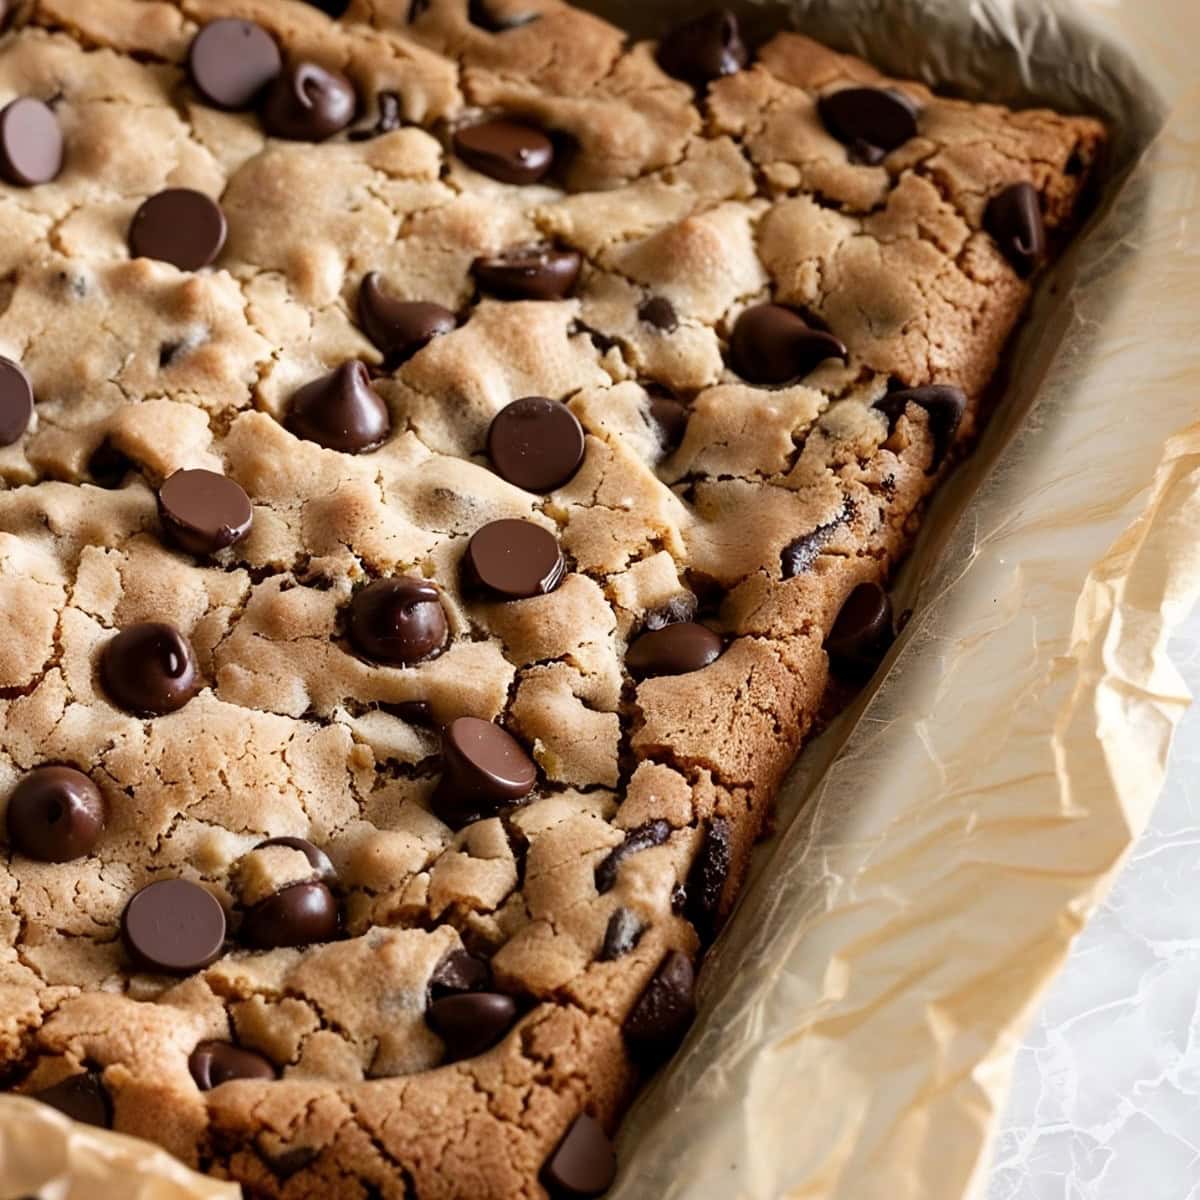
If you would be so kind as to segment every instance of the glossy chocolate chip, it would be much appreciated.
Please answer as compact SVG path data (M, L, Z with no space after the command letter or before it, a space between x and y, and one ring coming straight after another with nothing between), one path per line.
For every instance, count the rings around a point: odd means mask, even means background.
M665 957L625 1020L621 1030L627 1043L636 1056L645 1060L664 1058L676 1049L695 1016L695 973L690 959L679 950L672 950Z
M1035 269L1046 250L1045 228L1037 189L1030 182L1019 182L1005 188L989 200L984 215L984 227L996 241L1000 250L1020 275L1027 276Z
M827 359L836 357L848 362L848 351L844 344L827 332L810 328L801 317L788 308L773 303L763 303L744 310L737 319L731 337L730 346L732 365L739 374L753 383L777 385L789 383L806 375Z
M437 657L445 650L449 639L449 629L439 590L434 584L419 578L400 576L375 581L358 591L351 602L348 624L349 639L359 654L372 661L397 666L408 666Z
M468 582L491 593L493 599L514 600L550 593L557 588L565 572L565 565L556 537L542 526L521 519L502 519L485 525L473 535L467 547L464 562Z
M278 1076L274 1065L263 1055L220 1041L205 1041L196 1046L189 1058L188 1065L193 1078L201 1091L208 1091L233 1080L273 1080Z
M721 638L706 627L693 622L682 622L644 633L630 645L626 655L626 666L634 676L659 676L684 674L699 670L709 665L719 657L723 648Z
M99 840L105 825L105 808L101 792L89 777L73 767L62 765L38 767L24 775L10 796L6 814L9 841L16 850L29 857L43 862L66 862L87 854Z
M663 297L653 297L642 303L638 310L639 319L661 332L668 333L675 331L678 327L678 315L670 301Z
M308 61L298 61L284 68L265 93L260 114L265 130L272 136L295 141L322 142L349 126L355 117L358 103L354 86L345 75Z
M671 828L668 822L660 819L645 824L627 833L624 842L615 847L596 867L594 875L596 890L601 894L608 892L616 882L621 865L625 859L643 850L663 844L670 836Z
M287 418L287 427L296 435L330 449L357 454L375 449L386 440L391 430L391 418L387 405L371 385L369 372L363 362L351 361L299 389L292 398Z
M163 715L178 710L200 691L203 685L194 651L188 639L170 624L146 621L124 629L107 642L100 655L100 677L105 693L114 704L131 713L148 716Z
M279 75L284 64L276 41L265 29L252 21L225 18L212 21L201 28L192 41L188 58L188 70L193 84L202 97L211 104L226 110L243 110L251 107L263 89Z
M887 416L889 431L893 431L901 415L905 414L909 403L926 410L929 432L933 442L932 460L929 469L930 474L939 467L953 442L966 407L966 395L960 388L943 385L931 385L890 392L875 403L874 407Z
M294 836L280 836L260 841L254 849L262 849L277 846L296 850L304 855L325 884L332 887L338 882L338 876L332 862L325 852L306 839Z
M894 638L892 608L889 596L876 582L863 582L854 588L840 610L825 643L832 668L838 675L860 681L869 678L878 666Z
M487 453L496 472L509 483L530 492L547 493L567 483L581 466L585 451L585 436L579 421L567 406L555 400L540 397L524 397L508 404L492 420L487 439Z
M686 885L683 911L703 940L709 941L715 934L720 913L721 900L732 862L732 847L728 821L723 817L713 817L707 825L703 842L689 873Z
M127 904L121 920L121 937L129 955L140 968L150 971L177 974L188 974L203 969L220 956L226 933L226 918L221 904L211 892L197 883L181 879L165 879L144 886Z
M365 141L393 132L401 128L403 124L401 98L399 94L391 91L379 92L377 99L379 114L374 124L368 128L352 131L348 136L351 141Z
M891 89L862 86L845 88L822 96L818 102L818 112L830 134L850 148L852 156L874 166L889 153L917 135L919 109L907 95Z
M498 181L519 185L533 184L542 179L554 162L554 145L542 131L530 125L506 118L495 118L461 127L452 135L455 153L471 168Z
M217 258L226 241L227 221L219 205L205 194L188 188L170 188L147 199L136 212L129 230L129 248L133 256L165 261L184 271L195 271L207 266Z
M498 256L477 258L472 265L473 275L482 290L503 299L520 300L561 300L570 293L579 275L582 259L578 251L532 246L515 248Z
M431 1003L446 996L472 992L488 991L491 986L491 973L489 965L485 960L477 957L462 949L456 949L449 952L436 967L430 979L429 992Z
M32 419L34 410L34 395L31 382L21 366L8 358L0 356L0 446L11 445L18 441L27 430Z
M158 493L158 509L164 533L169 541L186 552L198 556L211 555L241 540L250 530L253 514L249 499L240 485L226 476L203 469L188 469L175 472L165 480Z
M624 907L618 907L611 915L607 925L598 961L615 961L630 952L636 945L644 929L643 923L633 911Z
M480 28L492 33L502 33L531 23L539 19L541 13L518 10L510 12L497 12L493 5L484 0L468 0L468 18L470 22Z
M543 1167L542 1181L555 1200L599 1197L610 1187L616 1175L617 1163L611 1143L598 1122L584 1112L577 1117L558 1146Z
M426 1022L446 1045L448 1062L477 1056L497 1044L509 1031L517 1019L518 1009L512 997L499 993L485 992L445 996L432 1002L426 1013Z
M64 154L63 136L56 116L49 106L37 99L22 97L10 102L0 113L0 178L14 186L31 187L54 180L62 169Z
M709 11L680 25L663 37L658 47L657 60L664 71L699 88L714 80L740 71L748 60L747 50L742 40L736 16L730 10L718 8Z
M241 926L240 939L244 944L257 949L301 946L330 941L337 937L340 926L340 915L337 901L327 884L320 882L308 882L291 885L252 906L246 913Z
M649 403L649 412L658 429L664 450L670 452L677 448L682 441L686 432L689 416L687 407L675 397L665 394L652 394Z
M51 1106L75 1121L102 1128L110 1128L112 1123L112 1110L111 1101L98 1072L85 1072L70 1076L53 1085L30 1094L30 1098Z
M459 717L443 731L443 773L432 799L433 811L451 827L458 828L484 816L490 816L527 796L536 783L536 765L520 743L500 725L474 717Z
M376 271L365 276L359 290L357 306L359 324L370 340L387 358L389 365L396 365L410 357L435 337L453 331L457 323L454 313L440 305L421 301L401 301L385 293L381 286L381 277Z

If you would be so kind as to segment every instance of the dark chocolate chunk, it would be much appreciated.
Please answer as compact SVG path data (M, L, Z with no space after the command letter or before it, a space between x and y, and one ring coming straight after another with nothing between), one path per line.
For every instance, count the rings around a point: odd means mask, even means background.
M561 300L570 293L579 275L582 259L580 252L537 246L513 248L498 256L477 258L472 265L472 272L481 289L502 299L519 300Z
M611 1143L598 1122L588 1114L582 1113L575 1120L543 1168L541 1179L555 1200L599 1197L610 1187L616 1174L617 1162Z
M222 1041L205 1041L196 1046L189 1058L189 1069L200 1091L208 1091L232 1080L273 1080L278 1076L273 1063L261 1054Z
M291 885L252 906L246 913L241 926L240 939L246 945L259 949L303 946L332 940L337 937L340 926L340 914L337 900L324 882L305 882Z
M875 403L874 407L887 416L889 432L894 430L899 417L904 414L909 404L915 404L926 411L930 435L933 441L933 453L929 473L940 467L947 451L953 442L966 407L966 394L956 386L930 385L921 387L890 392Z
M489 816L527 796L536 783L536 765L520 743L498 724L473 717L459 717L443 731L443 772L432 799L433 812L456 829L484 816Z
M565 565L556 537L544 528L528 520L506 518L486 524L472 536L466 550L464 566L469 582L493 594L493 599L514 600L550 593L558 587L565 572Z
M359 324L370 340L387 358L390 367L406 360L437 336L451 332L456 328L457 321L454 313L440 305L421 301L401 301L383 292L378 272L372 272L364 277L359 291L357 307Z
M167 714L178 710L199 692L203 685L194 651L188 639L170 624L156 622L144 622L126 628L109 640L100 654L100 676L103 688L110 700L119 707L134 714L150 716Z
M430 979L429 992L431 1003L447 996L471 992L485 992L491 989L491 971L487 961L477 957L462 949L456 949L449 952L436 967Z
M408 666L435 658L445 651L449 638L449 628L439 589L427 580L406 576L398 576L375 581L356 592L351 602L348 626L349 639L359 654L372 661L394 666Z
M669 1056L678 1046L695 1016L695 976L691 960L679 950L671 950L664 958L651 980L626 1018L622 1030L625 1040L636 1056L644 1060L657 1060Z
M101 792L94 782L79 770L65 765L50 765L37 768L24 775L9 798L6 815L9 841L16 850L29 857L43 862L65 862L84 856L95 846L105 828L105 808Z
M12 445L21 438L28 428L34 414L34 395L32 385L27 375L20 365L5 357L0 356L0 446Z
M471 168L498 181L519 185L536 183L543 178L553 164L554 145L542 131L522 122L505 118L494 118L458 128L453 135L454 152Z
M839 358L848 362L848 351L844 344L828 332L812 328L792 310L777 304L762 303L743 310L735 323L730 342L731 361L735 370L752 383L779 385L788 383L807 375L826 359Z
M299 389L292 398L287 419L287 427L296 435L330 449L357 454L375 449L386 440L391 430L391 418L387 405L371 385L370 375L364 363L352 361Z
M149 971L177 974L188 974L202 969L215 961L222 951L226 932L226 920L223 908L211 891L196 883L182 879L165 879L147 885L134 895L125 908L121 922L122 939L129 955L139 967Z
M295 836L281 836L263 840L256 845L254 849L262 849L274 846L284 847L298 851L306 857L312 867L318 874L322 882L331 887L337 885L338 877L332 862L325 852L306 839Z
M203 469L178 470L167 478L158 492L158 510L165 534L171 542L188 553L198 556L211 555L241 540L250 530L253 512L249 499L240 485L226 476Z
M30 1094L30 1098L49 1105L76 1121L101 1128L110 1128L112 1123L112 1104L99 1073L90 1071L73 1075L55 1084Z
M875 582L862 582L853 589L840 610L825 643L832 669L839 675L861 681L871 677L894 639L892 609L889 595Z
M188 69L193 85L209 103L226 110L243 110L251 107L264 88L276 78L282 69L282 58L276 41L265 29L252 21L225 18L212 21L201 28L192 41L188 59Z
M641 304L638 310L639 319L661 332L670 333L678 328L678 316L674 307L669 300L663 297L651 297Z
M629 646L625 660L628 670L636 676L656 676L684 674L699 670L709 665L719 657L723 649L722 639L706 627L690 621L669 625L643 633Z
M671 825L665 820L658 819L645 824L627 833L624 842L614 848L595 869L595 884L598 894L609 892L616 882L621 864L626 858L643 850L663 844L670 837Z
M18 97L0 111L0 177L12 186L30 187L53 181L63 168L64 142L58 119L52 109L40 100L28 97Z
M818 102L818 112L828 131L851 150L851 156L870 165L878 164L889 153L917 135L919 110L915 103L904 93L891 89L867 86L844 88L821 97Z
M512 401L496 415L491 424L487 440L487 451L493 467L502 478L518 487L531 492L546 493L567 483L581 466L585 451L585 435L579 421L567 406L553 399L531 396Z
M517 1004L512 997L496 992L474 992L445 996L433 1001L426 1012L427 1025L446 1043L447 1061L455 1061L476 1056L496 1045L511 1029L518 1016Z
M684 912L703 941L709 941L715 934L720 913L721 900L732 862L732 850L729 823L724 817L715 816L709 822L699 851L687 879Z
M275 79L264 95L260 114L266 133L279 138L320 143L349 126L355 118L358 102L354 86L345 75L308 61L299 61L288 65Z
M736 73L746 65L748 54L741 37L737 18L729 9L715 8L676 27L661 38L656 58L664 71L699 88L718 78Z
M137 209L129 230L129 247L132 255L168 262L181 270L195 271L207 266L217 258L226 241L227 221L219 205L205 194L188 188L171 188L150 197Z
M401 98L399 94L391 91L382 91L377 98L379 115L373 126L348 133L349 141L363 141L382 136L400 129L403 124Z
M1008 186L990 199L985 210L983 225L986 230L996 241L1000 250L1018 273L1024 276L1031 274L1046 251L1045 231L1038 191L1030 182L1020 182Z
M601 950L599 956L599 961L614 961L629 953L636 945L644 929L643 923L633 911L624 907L618 907L611 915L607 925Z

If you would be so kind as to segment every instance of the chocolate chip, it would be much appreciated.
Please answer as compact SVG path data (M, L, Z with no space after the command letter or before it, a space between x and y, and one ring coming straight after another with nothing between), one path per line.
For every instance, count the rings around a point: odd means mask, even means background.
M518 12L510 14L499 14L484 0L468 0L468 20L478 27L492 33L502 33L531 23L538 20L541 14L537 12Z
M507 1033L516 1021L518 1013L516 1002L510 996L495 992L449 995L433 1001L426 1013L427 1024L446 1044L448 1062L473 1057L496 1045Z
M56 116L49 106L37 99L22 97L11 101L0 113L0 178L14 186L31 187L54 180L62 169L64 153L63 135Z
M688 408L676 398L668 394L652 394L649 403L649 414L657 426L666 452L670 452L677 448L682 441L686 432L689 416Z
M789 309L778 304L762 303L743 310L735 323L730 343L732 365L741 376L754 383L779 385L788 383L808 374L829 357L848 361L848 351L844 344L827 332L810 328L801 317Z
M434 1002L446 996L470 992L483 992L491 988L491 972L488 963L462 949L456 949L449 952L436 967L430 979L429 987L430 1003Z
M639 319L660 331L666 333L674 332L678 327L678 316L674 307L669 300L663 297L653 297L643 302L638 310Z
M401 98L399 94L389 91L383 91L378 94L379 117L371 128L356 130L348 134L349 140L357 142L374 139L400 129L403 124Z
M299 61L288 65L276 78L265 94L260 114L266 133L283 139L312 142L321 142L346 128L355 118L358 102L354 86L345 75L308 61Z
M62 765L38 767L24 775L10 796L6 816L9 840L15 849L29 857L43 862L66 862L87 854L99 840L105 825L105 809L101 791L89 777L73 767Z
M110 439L106 438L100 444L88 460L87 471L92 480L100 487L111 490L120 487L128 473L137 469L137 464L113 445Z
M594 875L596 889L599 894L607 893L615 885L621 865L626 858L643 850L664 844L670 836L671 826L666 820L658 819L645 824L627 833L624 842L614 848L596 867Z
M432 706L428 700L408 700L394 703L380 703L380 709L413 725L425 727L431 727L435 721Z
M577 418L563 403L547 398L532 396L512 401L496 415L491 424L487 439L487 453L497 474L515 486L531 492L546 493L567 483L581 466L585 451L585 434Z
M142 716L164 715L182 708L203 686L194 652L188 639L170 624L156 622L144 622L126 628L111 638L100 653L100 676L103 687L112 703L127 711Z
M0 446L11 445L18 441L26 431L32 419L34 410L34 395L31 381L20 365L5 357L0 357Z
M932 473L940 466L954 438L966 407L966 395L960 388L942 385L929 385L916 388L893 391L875 402L874 407L888 418L889 433L894 430L900 416L904 415L909 404L915 404L926 411L929 431L933 444L932 460L927 473Z
M449 639L449 629L439 589L425 580L406 576L399 576L375 581L358 591L351 602L348 629L349 638L355 649L368 660L396 666L408 666L437 657L445 650Z
M524 300L562 300L572 291L580 272L582 257L577 251L530 246L511 249L498 256L477 258L472 265L472 272L481 289L503 299Z
M349 6L350 0L304 0L310 5L317 8L332 18L337 19L344 15Z
M840 610L825 643L831 666L836 673L860 681L870 678L893 640L892 608L888 594L875 582L862 582L854 588Z
M112 1110L111 1101L98 1072L85 1072L70 1076L55 1084L30 1094L30 1098L49 1105L76 1121L101 1128L110 1128L112 1123Z
M644 929L642 922L632 910L620 906L611 915L607 925L601 950L599 956L599 961L614 961L629 953L636 945Z
M243 943L257 949L296 947L333 940L339 934L340 916L337 900L327 885L321 882L305 882L291 885L252 906L246 913L241 926L240 938Z
M722 817L713 817L708 824L702 844L687 878L684 912L702 939L708 941L714 936L720 911L721 899L732 862L732 848L728 821Z
M983 226L996 241L1000 250L1019 274L1026 277L1035 269L1046 250L1045 228L1037 189L1030 182L1020 182L1008 186L990 199L985 210Z
M748 60L747 50L741 38L737 18L730 10L717 8L709 11L677 27L662 38L657 51L657 61L664 71L699 88L714 80L740 71Z
M372 272L365 276L360 287L357 305L359 324L373 344L387 356L390 365L395 365L410 357L435 337L453 331L457 323L454 313L438 304L416 301L401 301L383 292L378 272Z
M327 854L308 840L294 836L280 836L261 841L253 848L262 849L277 846L296 850L305 856L314 870L318 873L322 882L331 887L337 884L338 880L337 872Z
M193 85L209 103L226 110L243 110L251 107L262 90L278 76L283 66L281 54L274 38L262 27L251 21L226 18L209 22L194 37L189 51L188 68Z
M391 430L391 418L387 406L371 385L369 372L363 362L351 361L299 389L292 398L287 419L287 427L296 435L330 449L357 454L375 449L386 440Z
M224 475L202 469L189 469L175 472L165 480L158 493L158 509L164 532L172 543L188 553L198 556L211 555L244 538L251 527L253 511L246 493L238 483Z
M624 1038L636 1056L645 1060L656 1060L669 1056L679 1044L695 1016L695 976L691 960L679 950L671 950L663 959L649 983L628 1015L622 1027Z
M121 936L127 951L137 965L145 970L175 974L189 974L210 965L221 954L226 932L226 918L221 904L211 892L197 883L182 879L166 879L149 884L136 893L126 906L121 921Z
M527 124L506 118L496 118L458 128L453 135L454 152L471 168L489 177L508 184L525 185L536 183L546 175L554 161L554 145L543 132Z
M188 188L170 188L147 199L137 210L129 230L129 248L133 256L165 261L184 271L196 271L212 263L223 248L227 233L227 221L219 205L205 194Z
M536 766L521 744L498 724L473 717L459 717L443 731L443 773L432 798L432 810L451 827L458 828L484 816L490 816L527 796L536 783Z
M558 587L565 572L565 565L556 537L541 526L521 519L501 519L484 526L473 535L467 547L464 564L469 582L492 593L494 599L515 600L550 593Z
M588 1114L582 1113L577 1117L543 1168L541 1179L555 1200L598 1197L610 1187L616 1174L617 1162L612 1146L599 1123Z
M818 113L831 135L850 148L853 156L871 165L877 164L889 153L917 135L920 111L913 100L903 93L890 89L866 86L842 88L818 99Z
M230 1081L239 1080L273 1080L278 1076L273 1063L262 1055L222 1041L205 1041L197 1045L188 1059L189 1069L200 1091L208 1091Z
M836 518L801 535L785 546L781 553L781 575L784 580L793 578L809 570L820 554L824 545L828 542L834 530L843 522Z
M682 622L644 633L629 646L625 661L630 672L636 676L657 676L686 674L707 667L721 655L723 647L721 638L706 627L693 622Z

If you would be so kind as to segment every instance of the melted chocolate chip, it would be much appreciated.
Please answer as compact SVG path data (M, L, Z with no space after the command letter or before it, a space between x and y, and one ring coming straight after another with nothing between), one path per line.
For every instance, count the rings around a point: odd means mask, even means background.
M145 622L128 627L111 638L100 653L100 679L105 692L114 704L131 713L147 716L164 715L178 710L200 691L203 684L194 652L188 639L170 624L156 622Z
M639 319L661 332L668 333L674 332L678 327L679 322L677 313L670 301L663 297L652 297L641 304L638 310Z
M664 71L699 88L714 80L740 71L748 60L747 50L742 40L736 16L730 10L717 8L709 11L677 27L663 37L658 47L657 60Z
M826 640L825 646L833 670L838 674L857 681L864 681L873 674L894 639L891 601L882 587L873 582L862 582L854 588L842 606Z
M890 392L875 403L874 407L887 416L889 432L893 432L901 415L906 413L908 405L913 404L925 410L933 446L932 460L927 472L931 473L939 467L953 442L966 407L966 395L960 388L942 385L931 385Z
M327 885L321 882L308 882L290 885L254 905L246 913L241 926L240 939L245 945L258 949L301 946L330 941L337 937L340 926L340 914L337 901Z
M227 221L219 205L203 193L187 188L171 188L149 198L138 209L130 226L128 238L130 251L133 256L165 261L184 271L196 271L211 264L219 255L227 237Z
M265 94L260 114L266 133L283 139L312 142L324 141L347 127L355 118L358 102L354 86L346 76L311 62L301 61L289 65L278 75Z
M37 99L22 97L10 102L0 113L0 177L12 186L29 187L50 182L61 173L64 154L63 136L56 116L49 106Z
M226 918L221 904L211 892L197 883L181 879L165 879L144 886L127 904L121 920L121 935L128 954L140 968L155 972L187 974L200 970L212 963L221 954L226 932Z
M188 1061L189 1069L200 1091L208 1091L230 1081L239 1080L273 1080L278 1076L273 1063L262 1055L222 1041L205 1041L196 1046Z
M492 421L487 438L487 451L493 467L502 478L515 486L531 492L547 493L567 483L581 466L585 451L585 436L581 425L569 408L557 401L541 397L525 397L512 402L500 411Z
M527 796L536 783L536 766L521 744L499 725L475 717L460 717L451 723L443 732L443 773L432 799L432 810L451 827L458 828L484 816L490 816Z
M99 1072L85 1072L70 1076L55 1084L30 1094L30 1098L49 1105L76 1121L101 1128L110 1128L112 1124L112 1104Z
M607 893L615 885L621 865L626 858L643 850L664 844L670 836L671 828L668 822L660 819L649 822L627 833L624 842L614 848L596 867L594 876L596 889L599 894Z
M798 314L781 305L766 303L746 308L737 319L729 342L733 368L752 383L779 385L788 383L807 375L826 359L839 358L848 362L848 351L844 344L827 332L811 328Z
M634 676L659 676L684 674L699 670L709 665L719 657L723 649L722 638L705 627L693 622L682 622L644 633L631 644L626 655L626 666Z
M472 272L481 289L502 299L519 300L559 300L565 298L576 284L583 258L577 251L531 246L514 248L498 256L477 258L472 265Z
M618 907L612 914L607 924L603 942L598 961L615 961L631 951L636 945L644 929L643 923L633 911L624 907Z
M732 847L728 821L722 817L713 817L708 823L703 842L687 879L684 912L703 941L709 941L715 934L720 913L721 899L732 862Z
M6 815L8 837L13 847L26 856L43 862L66 862L87 854L97 843L105 827L105 809L101 791L89 777L73 767L62 765L38 767L24 775L9 798Z
M671 950L665 957L624 1022L622 1032L632 1052L640 1059L652 1061L667 1057L677 1048L695 1016L695 976L691 960L678 950Z
M356 130L348 134L349 140L356 142L370 140L398 130L403 126L401 99L399 94L389 91L383 91L378 94L379 117L371 128Z
M554 161L554 145L543 132L527 124L506 118L493 119L460 127L453 135L454 152L471 168L489 177L508 184L525 185L536 183L546 175Z
M540 19L540 13L519 11L508 13L500 13L486 0L468 0L468 18L471 23L489 32L499 34L531 23Z
M541 526L521 519L500 519L480 528L470 539L464 559L464 570L470 583L491 593L496 600L518 600L552 592L559 586L565 572L565 566L556 537Z
M449 639L449 629L439 590L434 584L413 577L400 576L375 581L358 591L351 602L348 629L350 641L358 652L369 660L395 666L408 666L437 657L445 650Z
M491 1048L504 1038L517 1019L518 1009L512 997L496 992L475 992L442 997L432 1002L426 1013L426 1022L446 1045L447 1061L455 1061L476 1056Z
M19 364L5 357L0 357L0 446L12 445L21 438L28 428L34 414L34 392L28 376Z
M577 1117L543 1167L541 1179L555 1200L598 1197L608 1190L616 1174L616 1158L611 1144L599 1123L584 1112Z
M488 963L462 949L456 949L449 952L436 967L430 979L429 992L431 1003L446 996L472 992L485 992L491 988L491 971Z
M1044 223L1037 189L1030 182L1019 182L1005 188L989 200L984 215L984 227L995 240L1000 250L1020 275L1026 276L1032 273L1045 253L1046 243Z
M325 852L306 839L294 836L280 836L261 841L253 848L262 849L277 846L296 850L304 855L322 882L331 887L337 884L338 876L331 860Z
M418 301L401 301L385 293L380 286L380 274L373 272L365 276L359 291L357 308L360 326L375 346L387 357L389 365L394 366L406 360L437 336L451 332L456 328L457 321L454 313L438 304Z
M167 478L158 492L158 509L164 532L171 542L188 553L198 556L209 556L244 538L251 528L253 512L249 499L239 484L226 476L203 469L179 470Z
M916 105L907 95L891 89L862 86L844 88L821 97L818 102L818 112L828 131L851 150L852 157L871 165L877 164L889 153L917 135L919 111Z
M387 406L371 385L369 372L363 363L351 360L329 374L304 386L293 396L287 418L287 427L296 435L330 449L357 454L375 449L386 440L391 430L391 418Z
M263 89L277 77L283 65L278 45L266 30L252 21L224 18L207 23L194 37L189 51L188 68L193 85L209 103L226 110L243 110L251 107Z

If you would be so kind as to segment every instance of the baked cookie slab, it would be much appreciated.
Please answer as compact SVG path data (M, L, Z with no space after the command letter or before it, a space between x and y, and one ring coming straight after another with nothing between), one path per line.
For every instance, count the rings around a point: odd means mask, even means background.
M697 960L729 911L783 774L820 716L872 674L894 633L885 585L914 534L924 500L979 430L985 394L1041 266L1070 235L1104 132L1094 120L949 100L788 32L747 48L731 13L708 13L648 44L554 0L21 0L0 39L0 788L6 834L0 873L0 1067L5 1085L90 1121L157 1141L197 1168L242 1182L249 1196L503 1200L600 1195L615 1171L609 1138L638 1081L670 1054L691 1021Z

